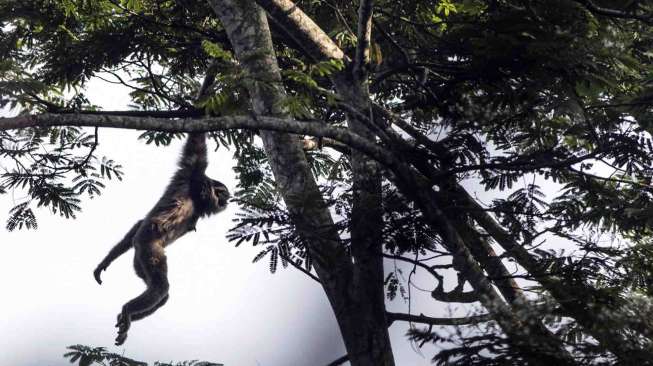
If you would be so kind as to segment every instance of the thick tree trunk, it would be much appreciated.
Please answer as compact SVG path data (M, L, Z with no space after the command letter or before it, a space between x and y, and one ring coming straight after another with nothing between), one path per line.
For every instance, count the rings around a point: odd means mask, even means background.
M365 222L355 222L354 254L355 266L342 247L332 220L309 169L297 135L260 131L279 188L300 234L306 241L318 275L336 316L350 360L352 365L371 366L394 365L387 329L384 305L382 259L380 255L380 233L367 231ZM280 107L285 96L265 14L254 2L243 0L210 0L209 2L224 26L243 69L253 79L248 87L256 115L287 117ZM376 164L366 165L367 160L359 167L374 175L371 180L359 182L356 207L361 209L369 203L374 210L380 210L380 186ZM374 212L370 219L379 221L381 212ZM374 222L369 230L378 230L380 223Z
M352 166L353 196L350 231L351 235L351 251L354 262L354 275L352 284L355 288L355 311L361 314L351 336L358 343L348 355L352 364L393 366L394 362L387 326L385 306L383 258L383 227L382 188L379 164L363 153L353 150L350 156ZM361 0L359 9L358 40L356 59L343 70L332 76L332 80L338 93L351 102L356 110L371 113L368 78L369 50L373 0ZM349 127L353 132L370 141L375 141L375 135L364 123L349 112L347 116Z
M355 288L356 307L361 316L353 330L356 334L351 335L360 344L355 347L360 355L349 354L353 365L355 359L359 359L356 364L385 365L394 365L387 326L378 326L387 324L385 308L383 257L383 217L381 176L378 163L360 151L352 150L351 155L353 182L353 203L351 217L351 252L355 262L353 284ZM344 73L338 76L335 83L337 91L348 98L359 110L369 110L369 95L366 84L349 75L352 69L347 68ZM375 139L374 134L352 115L347 115L349 127L355 133L371 141ZM363 356L367 352L370 356Z

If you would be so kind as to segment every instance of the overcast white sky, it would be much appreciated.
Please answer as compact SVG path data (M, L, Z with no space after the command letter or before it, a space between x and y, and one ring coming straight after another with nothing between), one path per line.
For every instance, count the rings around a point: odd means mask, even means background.
M275 276L269 273L266 261L251 265L251 259L259 250L246 245L236 248L224 238L237 207L233 206L216 216L199 222L196 231L183 237L167 250L169 260L170 300L152 316L133 324L126 343L120 347L113 346L115 317L124 303L141 292L144 286L132 271L132 251L117 260L104 274L102 287L94 282L92 271L105 254L158 199L174 169L180 147L180 141L167 148L149 146L135 139L140 132L104 129L100 131L99 156L107 155L124 165L125 178L122 182L110 183L102 195L93 200L84 199L83 210L76 220L65 220L41 210L38 231L9 232L0 228L0 243L4 254L0 258L0 313L0 366L52 366L69 364L62 357L66 346L76 344L108 347L112 351L143 361L176 361L197 359L223 363L230 366L269 365L323 365L344 354L344 349L334 317L321 287L296 270L280 270ZM408 324L397 322L390 328L397 365L427 365L435 350L429 348L420 356L404 337ZM88 95L93 103L102 105L107 109L123 109L128 101L123 89L92 82ZM208 175L223 182L233 191L235 183L230 152L223 150L211 154ZM448 314L450 309L440 308L432 301L415 303L412 308L427 315L440 316ZM20 194L0 196L0 218L4 221L11 204L20 199ZM406 311L408 306L399 300L389 306L391 311ZM425 289L432 289L432 283L424 283Z

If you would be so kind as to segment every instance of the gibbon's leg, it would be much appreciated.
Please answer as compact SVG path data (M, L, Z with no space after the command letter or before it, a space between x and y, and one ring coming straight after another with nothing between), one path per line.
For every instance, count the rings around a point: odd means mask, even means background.
M140 313L132 314L131 319L132 322L142 319L152 314L166 303L169 297L167 294L160 302L153 307L145 311ZM134 266L136 273L141 279L145 280L145 273L139 261L135 259Z
M128 232L122 240L112 248L104 259L98 265L94 271L94 276L98 284L102 284L101 276L101 272L107 269L110 264L117 258L128 250L133 247L133 238L135 234L139 228L143 220L139 220Z
M142 319L154 313L155 312L167 302L169 298L169 295L166 295L160 302L150 309L140 313L132 315L131 320L132 322L135 321Z
M162 247L155 244L147 248L136 248L135 260L138 261L144 273L147 287L144 292L124 305L117 321L118 333L115 344L119 345L123 344L127 337L127 333L131 325L131 321L140 314L144 313L160 304L168 294L169 284L167 278L167 260Z

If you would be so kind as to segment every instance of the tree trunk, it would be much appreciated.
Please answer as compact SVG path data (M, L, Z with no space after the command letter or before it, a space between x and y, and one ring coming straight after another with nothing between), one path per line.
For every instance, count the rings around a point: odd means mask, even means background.
M358 344L354 347L360 355L349 354L350 360L359 359L357 364L366 365L395 365L390 345L385 308L383 257L383 220L381 176L378 163L359 151L352 150L351 159L353 182L353 201L351 217L351 252L355 262L353 284L357 311L362 315L354 325L352 337ZM343 74L337 76L335 83L338 93L348 98L357 110L369 110L369 94L365 83L357 80L348 73L352 71L348 67ZM352 115L347 115L349 127L353 132L371 141L375 139L374 134ZM367 357L364 353L369 353L371 357Z
M373 235L374 247L369 247L367 241L353 244L354 257L357 261L355 266L342 246L331 217L310 171L297 135L261 131L261 136L279 188L299 233L306 241L309 253L314 261L316 271L333 309L352 365L369 366L394 365L387 329L384 305L382 260L379 252L369 255L379 248L380 240L376 240L380 233ZM280 117L289 117L281 108L285 96L265 14L254 2L245 0L210 0L209 2L225 28L242 68L251 78L248 88L256 114ZM377 187L371 187L372 197L359 194L357 207L363 207L368 202L379 199ZM359 192L363 192L369 187L363 186ZM371 184L377 184L381 180L375 179ZM364 232L357 229L358 237Z

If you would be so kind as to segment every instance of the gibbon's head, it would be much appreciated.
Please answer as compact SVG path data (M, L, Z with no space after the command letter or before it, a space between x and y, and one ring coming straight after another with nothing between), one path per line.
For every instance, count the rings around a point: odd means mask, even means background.
M210 197L211 205L210 209L211 213L216 213L221 211L225 209L228 204L229 198L231 197L229 192L226 186L222 183L213 179L209 179L210 181Z

